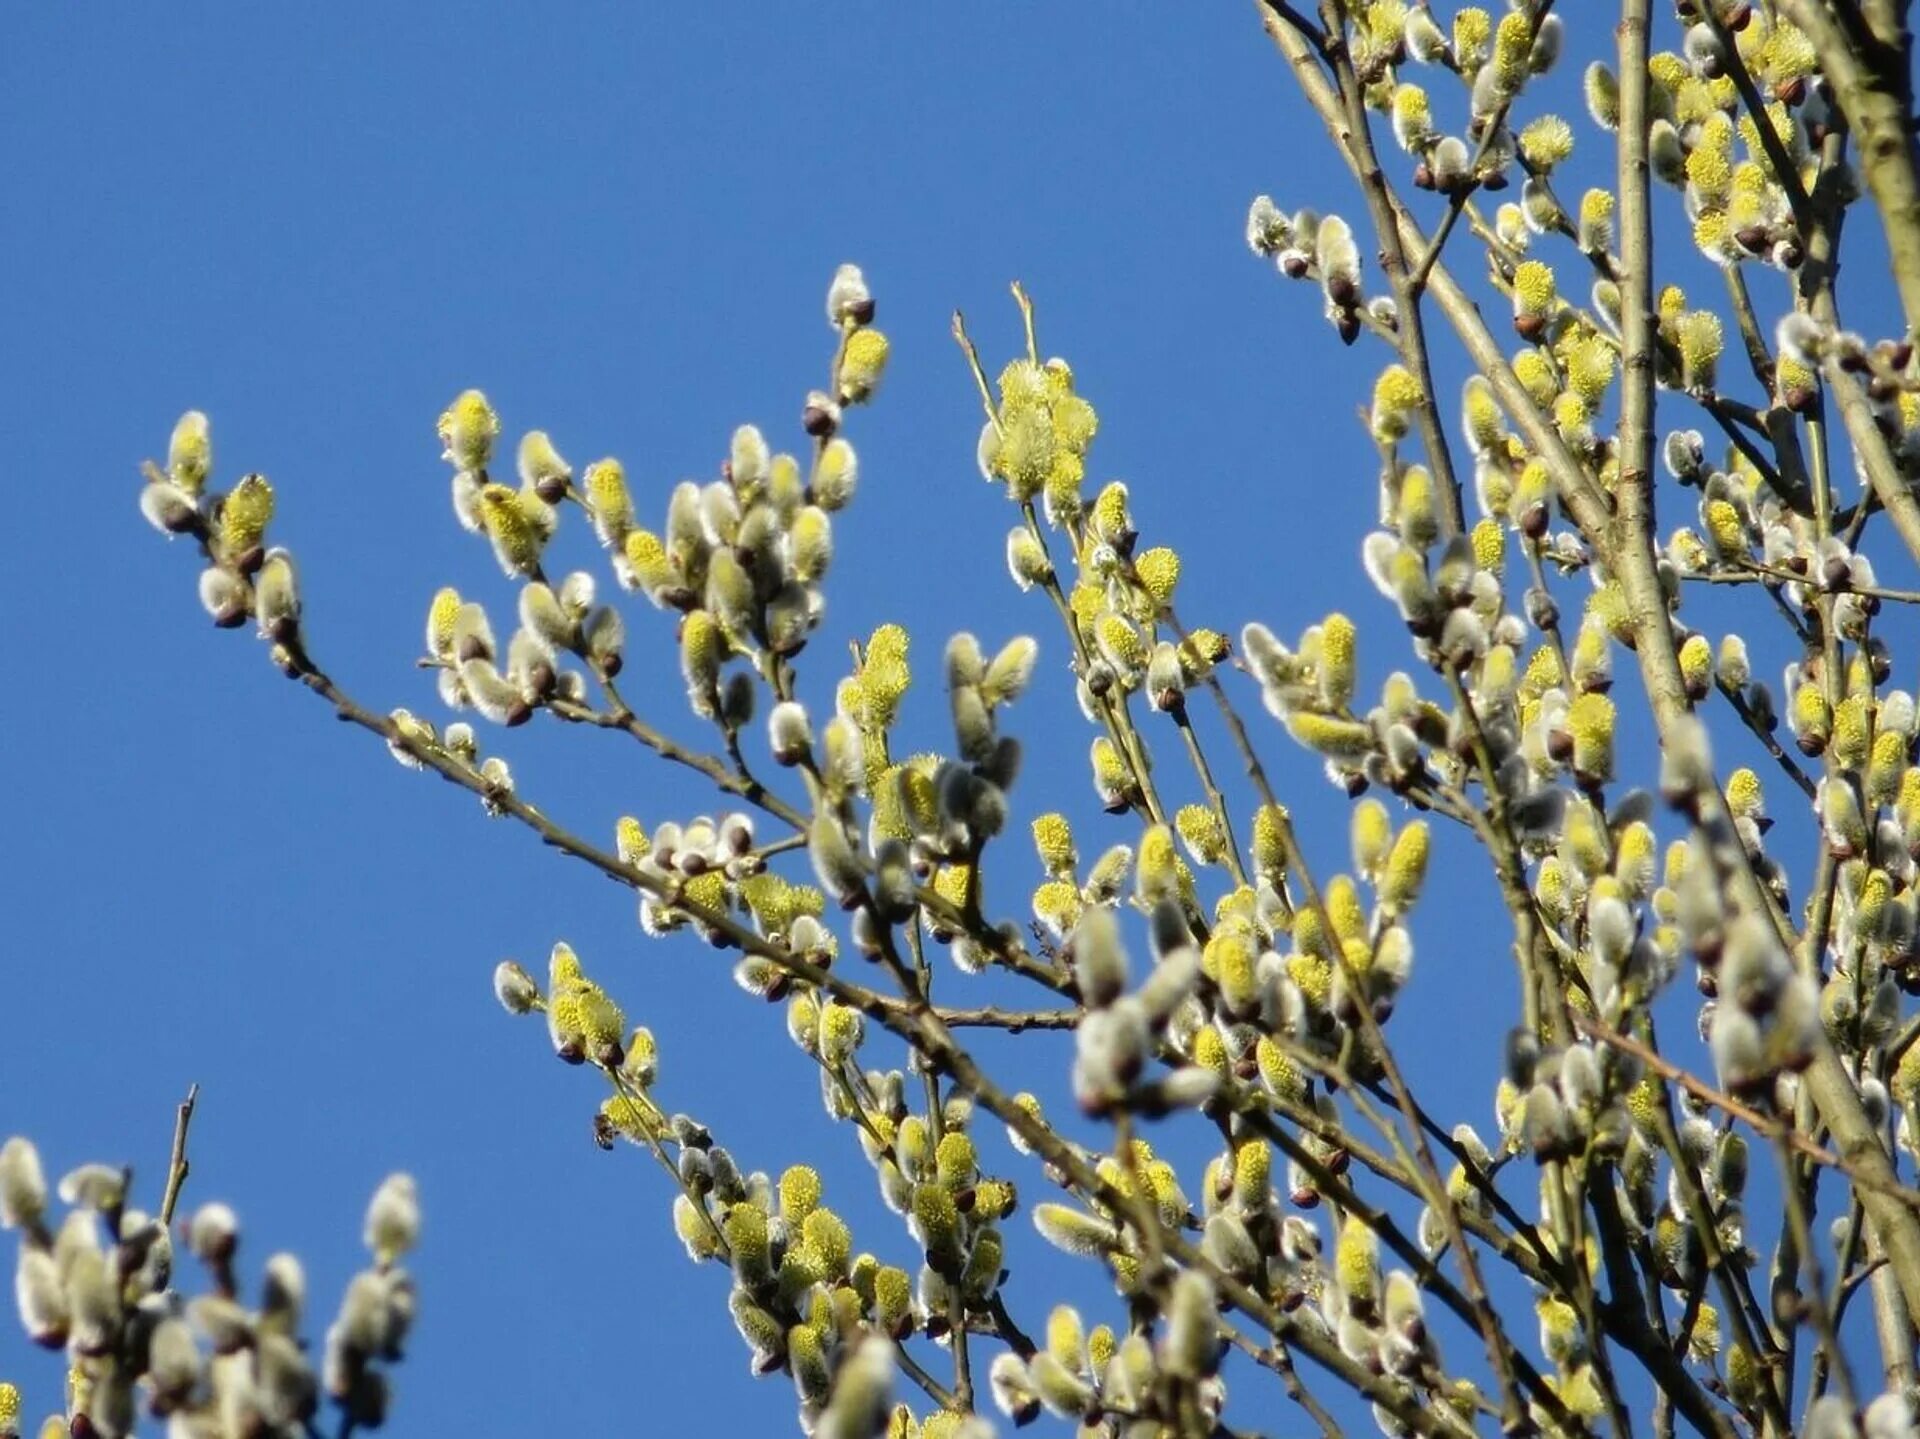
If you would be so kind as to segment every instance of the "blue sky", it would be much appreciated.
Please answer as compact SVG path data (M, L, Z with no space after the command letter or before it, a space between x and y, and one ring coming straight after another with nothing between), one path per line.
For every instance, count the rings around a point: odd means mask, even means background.
M1251 195L1357 210L1248 6L714 8L414 6L331 13L282 7L17 10L0 61L9 204L0 212L1 420L19 515L1 586L18 623L5 727L9 775L6 1042L0 1045L0 1131L34 1134L55 1173L84 1159L130 1160L156 1186L178 1094L201 1084L189 1199L230 1198L255 1263L282 1246L306 1256L325 1312L354 1262L364 1199L390 1168L418 1174L427 1215L419 1336L398 1380L397 1432L489 1435L688 1421L720 1433L778 1430L793 1409L786 1381L749 1382L718 1270L693 1270L668 1229L663 1178L635 1151L602 1156L587 1141L597 1090L491 1000L492 964L567 940L662 1042L664 1102L697 1114L752 1168L818 1157L862 1247L906 1255L846 1135L826 1126L807 1062L697 942L646 942L625 896L388 758L270 670L258 643L205 626L186 547L161 544L135 512L136 468L188 406L211 412L220 477L264 469L279 488L278 536L299 555L314 652L364 704L438 712L414 658L427 597L452 582L506 615L512 596L483 546L454 527L432 423L457 389L485 387L510 432L544 426L575 461L618 454L651 516L676 480L712 473L737 422L797 447L799 402L830 358L821 296L837 262L865 265L895 354L879 403L854 419L863 490L839 531L828 628L804 659L807 692L825 705L847 641L890 619L910 627L922 678L906 722L930 746L947 740L936 657L953 630L1042 639L1043 679L1013 717L1034 758L1014 797L1022 817L1061 805L1082 820L1082 853L1133 836L1095 813L1054 618L1005 580L1001 543L1012 512L973 467L978 405L946 326L962 306L992 365L1018 340L1006 283L1019 276L1040 301L1043 349L1067 355L1105 420L1092 471L1129 480L1143 533L1185 554L1184 617L1232 631L1256 617L1287 635L1341 604L1361 614L1372 679L1407 659L1354 562L1374 505L1372 448L1353 416L1381 356L1339 349L1308 291L1286 287L1246 254L1240 228ZM1497 1034L1510 1020L1510 972L1483 871L1462 848L1439 857L1408 1061L1444 1110L1487 1123ZM622 810L652 821L711 809L702 791L615 738L539 725L488 740L536 804L600 840ZM667 622L633 608L630 695L651 719L700 740L669 665ZM1009 1300L1031 1329L1057 1294L1097 1300L1099 1285L1041 1250L1020 1218ZM1265 728L1262 748L1285 792L1304 797L1328 868L1345 861L1344 816L1311 763ZM0 1370L50 1408L60 1371L0 1324ZM1033 1087L1061 1092L1068 1050L1046 1038L982 1052L1036 1054ZM998 894L1017 912L1028 859L1017 843ZM597 564L590 538L569 520L559 554ZM989 1160L1044 1190L993 1137Z

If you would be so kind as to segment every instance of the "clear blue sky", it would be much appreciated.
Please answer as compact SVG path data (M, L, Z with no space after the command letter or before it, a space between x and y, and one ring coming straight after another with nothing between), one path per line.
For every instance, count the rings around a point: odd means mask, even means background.
M1004 580L1006 506L973 468L978 407L946 325L960 305L993 361L1016 343L1006 282L1020 276L1040 300L1043 349L1067 355L1105 420L1093 474L1128 478L1145 535L1186 554L1185 616L1233 631L1251 617L1292 633L1338 604L1361 613L1372 680L1407 659L1355 562L1374 504L1372 448L1353 416L1381 356L1339 349L1309 292L1279 283L1241 243L1251 195L1357 210L1248 6L474 7L425 4L333 13L286 7L16 9L0 57L7 204L0 213L0 420L16 513L2 588L16 620L8 697L0 1130L36 1135L54 1173L85 1159L130 1160L157 1186L175 1099L201 1084L189 1199L230 1198L254 1261L287 1246L311 1263L317 1336L353 1263L364 1199L390 1168L418 1174L427 1214L419 1335L401 1372L394 1432L514 1435L548 1429L779 1432L793 1411L787 1381L749 1382L718 1270L690 1267L668 1229L664 1180L635 1150L602 1156L587 1141L595 1085L550 1059L538 1024L505 1018L487 989L498 957L539 965L562 936L662 1038L664 1102L697 1113L752 1168L818 1157L862 1247L907 1254L847 1136L825 1125L809 1065L701 945L639 936L628 897L388 758L270 670L258 642L204 624L187 548L162 544L135 512L136 467L188 406L212 413L219 475L264 469L281 495L276 533L300 558L315 653L363 703L439 711L413 659L429 594L452 582L506 615L512 597L483 546L454 527L432 423L458 388L485 387L510 432L544 426L573 460L620 455L650 516L677 479L710 474L742 420L795 447L800 397L825 374L824 284L840 260L866 266L895 355L880 402L852 425L864 465L807 691L824 705L846 640L887 619L910 626L922 679L907 732L946 742L936 656L953 629L1041 637L1044 679L1014 717L1036 757L1014 798L1023 818L1060 804L1082 819L1082 852L1131 834L1095 815L1053 615ZM1409 1057L1443 1111L1489 1124L1495 1035L1510 1022L1512 984L1484 878L1465 851L1440 857L1414 994L1429 1041ZM702 792L615 738L539 725L488 740L537 804L599 839L623 809L651 821L710 808ZM1044 1254L1021 1217L1009 1300L1031 1328L1057 1289L1097 1297L1085 1273ZM1344 862L1344 817L1309 762L1267 728L1262 747L1288 792L1306 799L1327 867ZM34 1415L53 1407L60 1368L0 1323L0 1374L26 1383ZM667 675L667 622L633 608L633 674ZM630 684L646 714L699 739L674 678ZM988 1155L1037 1199L1046 1187L993 1133ZM1067 1047L1041 1038L1038 1087L1061 1092ZM574 518L559 553L597 562ZM1277 1397L1244 1420L1293 1428ZM1026 854L997 893L1017 911Z

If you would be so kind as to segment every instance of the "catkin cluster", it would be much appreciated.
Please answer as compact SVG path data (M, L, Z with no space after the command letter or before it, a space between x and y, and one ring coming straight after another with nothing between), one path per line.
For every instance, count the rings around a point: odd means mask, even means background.
M189 1298L176 1283L174 1239L165 1217L133 1205L128 1169L91 1162L64 1175L50 1195L35 1145L17 1136L0 1145L0 1227L20 1232L15 1291L21 1324L32 1343L66 1353L66 1403L38 1431L44 1439L69 1435L116 1439L133 1433L143 1414L164 1421L174 1439L247 1439L252 1436L308 1437L326 1406L336 1410L342 1429L380 1427L391 1405L390 1367L399 1361L417 1308L414 1283L400 1262L418 1240L421 1208L412 1176L392 1174L373 1195L363 1228L371 1263L349 1282L317 1360L301 1333L308 1305L305 1267L292 1252L275 1253L262 1264L254 1305L242 1299L239 1219L224 1202L203 1203L180 1227L185 1248L205 1272L206 1290ZM0 1384L0 1434L17 1436L22 1397L12 1384Z

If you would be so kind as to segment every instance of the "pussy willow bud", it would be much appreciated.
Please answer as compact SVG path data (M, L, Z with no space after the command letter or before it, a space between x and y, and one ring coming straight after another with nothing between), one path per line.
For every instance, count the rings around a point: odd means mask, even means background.
M384 1180L375 1192L366 1215L363 1236L364 1243L380 1264L389 1265L412 1249L418 1239L420 1224L420 1209L417 1185L412 1175L396 1172Z
M1163 712L1175 712L1184 705L1186 673L1178 650L1171 642L1161 641L1154 646L1149 658L1146 674L1146 688L1150 704L1157 710Z
M821 812L810 827L808 849L816 874L823 888L843 907L852 908L863 890L863 875L859 859L838 819L828 812Z
M286 549L276 547L268 550L255 577L255 610L261 637L289 643L297 634L300 614L300 601L292 556Z
M1085 912L1074 929L1070 945L1070 954L1076 983L1083 1000L1094 1008L1105 1007L1124 991L1127 978L1127 964L1117 921L1112 910L1096 905Z
M870 324L875 314L874 301L860 266L848 263L838 266L829 287L826 304L828 321L836 328L851 324Z
M812 749L812 736L807 714L803 706L794 701L782 701L769 713L768 722L770 750L776 762L789 767L802 763L810 757Z
M1161 1367L1169 1373L1192 1380L1209 1376L1217 1365L1221 1344L1214 1286L1204 1273L1190 1269L1182 1272L1174 1281L1168 1307L1167 1326L1160 1352Z
M15 1136L0 1145L0 1229L29 1228L39 1225L45 1212L47 1201L47 1187L36 1146L24 1137Z
M199 581L200 601L217 627L233 628L245 623L251 601L251 591L245 580L231 570L218 566L212 566L202 571Z

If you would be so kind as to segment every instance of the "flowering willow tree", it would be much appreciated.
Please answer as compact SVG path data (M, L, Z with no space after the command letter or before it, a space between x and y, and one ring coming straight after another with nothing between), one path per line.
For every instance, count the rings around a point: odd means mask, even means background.
M457 521L490 546L508 583L497 595L435 594L422 654L438 698L378 709L349 696L307 619L264 475L217 487L206 416L185 415L140 496L147 519L201 554L200 596L217 625L256 628L277 668L396 755L636 893L646 935L730 951L739 984L818 1066L823 1103L851 1139L840 1159L769 1176L739 1161L673 1090L669 1036L627 1024L618 965L555 943L543 977L505 961L494 990L598 1085L597 1139L651 1155L689 1257L710 1268L759 1374L787 1376L813 1435L962 1436L1055 1415L1087 1433L1196 1436L1372 1421L1388 1433L1911 1434L1920 1255L1916 1136L1920 710L1895 680L1894 616L1920 600L1875 573L1920 559L1920 220L1906 7L1900 0L1680 0L1677 16L1622 0L1618 21L1530 0L1488 9L1266 0L1259 17L1360 190L1356 218L1253 201L1248 244L1318 296L1337 337L1381 357L1365 420L1378 453L1377 507L1354 517L1353 547L1386 602L1366 614L1367 644L1403 663L1374 698L1358 692L1359 624L1340 613L1284 639L1255 618L1233 636L1183 622L1178 555L1135 530L1126 488L1093 470L1098 417L1015 286L1025 346L983 359L956 314L953 331L984 412L977 461L1011 506L1006 565L1081 702L1097 817L1021 812L1019 706L1043 642L953 635L936 667L951 730L908 740L899 717L914 674L905 633L883 624L845 662L809 646L830 594L835 522L862 478L849 422L880 388L889 348L862 272L843 266L827 293L832 359L788 452L742 425L713 476L646 498L614 458L575 468L538 429L508 445L491 400L469 389L439 419ZM283 1275L255 1310L238 1302L217 1206L188 1227L216 1293L184 1304L151 1259L165 1237L101 1168L61 1186L83 1219L53 1229L31 1149L0 1151L0 1217L23 1230L20 1300L30 1331L73 1355L72 1432L127 1433L139 1402L184 1435L292 1434L376 1424L412 1291L392 1266L418 1224L410 1184L389 1182L367 1223L377 1267L350 1292L320 1376L289 1388ZM1503 1078L1478 1115L1436 1113L1396 1059L1429 853L1442 844L1485 855L1511 923ZM712 814L622 818L604 838L572 830L514 785L511 729L534 720L617 732L713 784ZM1048 1242L1105 1274L1117 1297L1103 1313L1019 1313L1001 1283L1024 1248ZM1071 1031L1073 1123L1042 1111L1036 1076L976 1060L967 1033ZM672 624L691 717L641 712L621 688L627 625ZM1835 280L1851 211L1897 304L1848 329ZM1276 795L1258 755L1277 740L1323 757L1331 790ZM1306 853L1289 806L1348 805L1350 854ZM855 1235L830 1196L876 1184L900 1231ZM989 881L1029 833L1046 877L1029 897ZM1185 1172L1152 1140L1179 1128L1213 1151ZM1030 995L1020 1008L980 1003L986 973ZM984 1170L987 1126L1012 1140L1008 1173ZM1232 747L1210 755L1192 716L1206 708ZM1550 111L1577 72L1585 116ZM802 679L835 695L830 714L800 701Z

